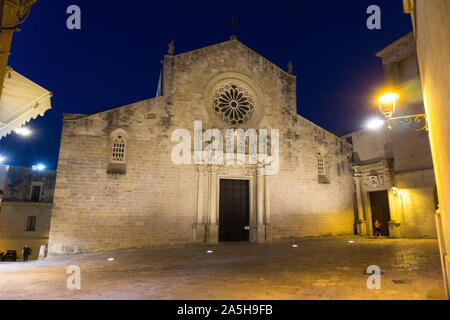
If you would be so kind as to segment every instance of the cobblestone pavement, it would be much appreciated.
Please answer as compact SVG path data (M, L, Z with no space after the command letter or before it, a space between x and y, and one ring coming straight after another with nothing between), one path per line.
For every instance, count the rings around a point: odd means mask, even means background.
M112 251L50 258L43 261L8 263L0 263L0 299L444 299L444 297L437 240L375 239L352 237L327 237L284 240L268 244L244 243L222 243L218 245L192 244ZM382 271L380 290L369 290L366 284L368 276L365 272L368 265L379 265ZM67 268L71 265L78 265L81 270L81 290L70 290L66 288ZM107 261L112 256L115 261Z

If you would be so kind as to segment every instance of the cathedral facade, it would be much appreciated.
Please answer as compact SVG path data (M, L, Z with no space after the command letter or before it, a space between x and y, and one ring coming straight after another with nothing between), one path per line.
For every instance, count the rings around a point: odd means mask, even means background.
M249 241L266 242L280 238L346 234L353 234L355 215L353 200L354 190L351 164L352 146L348 143L297 114L296 95L296 77L278 67L237 40L231 40L174 56L173 44L164 59L158 97L93 114L65 114L64 118L49 241L49 255L146 246L156 244L193 241L215 243L222 241ZM231 129L245 133L244 148L225 148L225 131ZM224 148L219 161L209 161L207 154L214 144ZM230 152L236 156L236 161L227 161ZM181 157L187 161L174 161L174 154Z

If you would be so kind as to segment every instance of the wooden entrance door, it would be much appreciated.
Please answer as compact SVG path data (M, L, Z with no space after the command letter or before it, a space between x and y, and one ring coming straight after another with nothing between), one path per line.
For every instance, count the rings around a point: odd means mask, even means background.
M249 241L249 180L241 180L221 179L220 182L219 217L219 241Z
M377 219L380 224L381 222L381 234L384 236L389 236L389 226L388 222L390 221L390 215L388 195L387 189L382 191L372 192L369 193L370 197L371 210L372 214L372 223L373 231L375 231L375 222Z

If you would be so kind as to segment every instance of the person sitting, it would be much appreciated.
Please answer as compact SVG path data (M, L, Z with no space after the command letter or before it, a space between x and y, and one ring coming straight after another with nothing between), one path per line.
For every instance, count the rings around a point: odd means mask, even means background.
M374 233L376 237L381 237L381 226L382 224L378 222L380 221L376 220L375 221L374 226L375 224L375 229Z

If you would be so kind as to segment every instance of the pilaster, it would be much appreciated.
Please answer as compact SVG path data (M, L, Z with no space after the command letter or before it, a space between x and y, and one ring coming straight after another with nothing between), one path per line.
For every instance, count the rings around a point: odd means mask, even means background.
M367 223L364 218L364 212L362 200L361 187L361 174L359 173L355 173L354 178L357 203L358 218L356 222L357 232L358 235L367 235Z
M217 214L217 166L208 166L208 181L210 193L209 194L209 216L208 223L206 231L207 231L207 243L218 243L219 233L218 235Z

